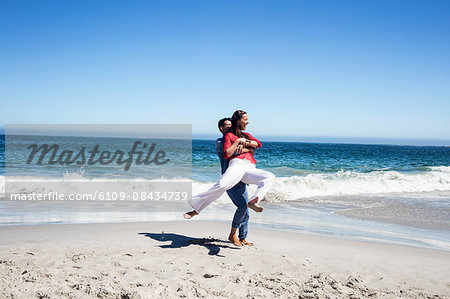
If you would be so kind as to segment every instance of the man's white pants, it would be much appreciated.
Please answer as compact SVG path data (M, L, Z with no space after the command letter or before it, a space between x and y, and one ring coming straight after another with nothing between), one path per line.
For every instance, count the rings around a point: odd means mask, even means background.
M257 184L257 190L250 200L256 197L260 200L264 197L274 180L275 176L270 172L256 168L255 164L251 163L248 159L243 159L235 158L231 160L225 173L221 176L219 181L215 184L207 191L193 197L188 201L195 211L199 212L211 203L217 199L225 192L233 187L240 181L241 181L247 184Z

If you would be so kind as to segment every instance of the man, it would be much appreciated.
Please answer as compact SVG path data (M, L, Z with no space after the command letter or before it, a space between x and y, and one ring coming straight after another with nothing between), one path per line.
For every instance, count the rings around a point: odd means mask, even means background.
M237 209L233 218L230 234L228 240L237 246L248 245L254 245L246 240L248 230L249 210L247 206L248 200L248 196L246 186L243 182L240 182L226 192L236 206ZM223 175L228 167L228 161L223 156L223 137L228 132L231 127L231 118L224 118L218 121L218 127L223 136L222 137L217 139L215 144L216 152L220 160L221 166L221 172ZM235 153L238 154L248 151L253 151L254 149L243 148L240 144ZM199 214L194 210L183 215L188 220L189 219ZM239 228L239 237L235 235Z

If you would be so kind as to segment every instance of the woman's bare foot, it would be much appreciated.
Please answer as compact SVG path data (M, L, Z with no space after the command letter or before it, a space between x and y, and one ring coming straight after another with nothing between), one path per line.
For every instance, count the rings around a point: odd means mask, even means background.
M185 219L190 219L196 215L200 214L194 210L193 211L185 213L184 216Z
M230 235L228 239L231 242L236 246L240 246L239 247L243 246L243 245L235 234L234 235Z
M259 200L259 197L255 197L255 198L249 201L248 204L257 204Z
M263 211L264 208L258 205L259 204L251 203L249 202L247 205L247 207L259 213Z
M241 244L246 245L251 245L249 246L254 245L253 243L249 242L245 239L242 239L240 240Z
M259 199L260 198L256 197L255 198L249 201L247 205L247 207L253 210L258 213L263 211L263 207L262 207L257 204Z

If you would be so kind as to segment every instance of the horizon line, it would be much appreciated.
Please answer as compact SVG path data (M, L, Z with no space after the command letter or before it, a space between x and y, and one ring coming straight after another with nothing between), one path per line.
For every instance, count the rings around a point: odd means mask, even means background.
M288 142L311 143L321 143L344 144L356 144L379 145L399 145L422 146L443 146L447 147L450 146L450 139L428 138L383 137L363 137L329 136L283 136L263 135L260 140L268 142ZM191 138L202 140L214 140L220 137L219 134L193 134Z
M394 137L359 137L337 136L291 136L293 135L283 136L264 135L259 138L260 140L268 142L288 142L311 143L320 143L343 144L389 145L399 145L422 146L439 146L450 147L450 139L428 138L416 138ZM202 140L215 140L220 137L220 134L197 133L193 133L191 139ZM0 135L6 136L4 129L0 127ZM92 136L76 136L72 135L72 137L94 137ZM115 137L113 136L103 136L106 137ZM140 137L130 137L133 138L142 138ZM166 138L158 137L162 139Z

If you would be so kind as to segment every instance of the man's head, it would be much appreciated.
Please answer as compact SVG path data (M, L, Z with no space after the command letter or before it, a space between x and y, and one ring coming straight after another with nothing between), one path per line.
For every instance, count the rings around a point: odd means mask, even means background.
M224 135L229 132L229 131L231 127L231 118L221 118L218 123L218 127L221 133Z

